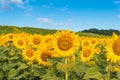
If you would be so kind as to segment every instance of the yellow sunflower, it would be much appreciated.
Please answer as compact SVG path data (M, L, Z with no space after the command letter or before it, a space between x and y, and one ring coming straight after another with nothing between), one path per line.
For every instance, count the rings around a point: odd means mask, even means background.
M44 48L42 49L37 51L37 56L36 61L37 59L38 64L45 66L50 66L52 64L48 62L48 58L51 58L52 56L52 51L46 48Z
M114 40L118 39L118 35L114 32L112 34L112 39Z
M20 37L16 37L14 40L14 42L13 42L16 48L22 49L26 47L27 42L26 42L25 38Z
M36 53L33 49L29 48L26 48L22 50L22 56L24 60L28 61L28 64L31 64L36 58Z
M6 35L2 35L1 40L3 46L6 47L10 45L9 40L8 42L8 37Z
M90 61L90 60L92 57L94 53L93 49L90 47L85 47L81 50L83 51L80 51L79 57L80 57L81 62L86 62Z
M2 46L2 37L0 35L0 46Z
M37 48L38 48L42 47L44 43L44 39L42 35L40 35L36 34L32 36L30 42L31 45Z
M109 61L113 63L115 63L119 61L120 61L120 37L116 40L115 40L113 44L108 46L107 48L106 46L107 54L106 52L107 57L107 61ZM111 43L110 42L110 44L111 44Z
M10 33L8 35L7 33L8 41L14 41L15 35L16 34Z
M58 55L62 57L65 57L73 55L75 52L79 47L79 41L78 37L74 32L70 32L69 30L65 31L59 31L55 34L55 38L56 38L54 41L55 52L56 50L58 54Z
M95 49L95 53L98 54L102 51L101 50L100 47L96 47Z
M81 47L90 47L91 45L91 40L89 38L85 38L81 43Z
M91 44L94 48L98 43L96 38L95 38L91 38L90 42L91 40Z
M49 34L45 36L44 35L45 41L45 45L46 45L48 49L54 49L53 44L53 42L55 39L53 35L49 35Z

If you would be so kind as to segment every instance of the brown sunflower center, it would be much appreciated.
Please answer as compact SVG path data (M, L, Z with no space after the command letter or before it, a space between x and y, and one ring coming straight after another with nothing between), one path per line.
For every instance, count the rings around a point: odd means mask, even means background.
M65 51L69 50L72 46L72 42L71 41L66 39L67 40L63 40L59 39L57 44L59 48L60 49L64 51Z
M9 39L13 39L13 35L9 35Z
M96 47L96 53L100 53L101 51L102 50L98 47L97 49Z
M89 46L89 42L86 41L82 44L85 46Z
M33 44L38 45L40 44L41 40L37 38L34 38L33 40Z
M26 53L27 57L32 57L33 55L33 51L31 50L27 50Z
M92 40L91 43L94 44L96 43L96 40Z
M24 44L23 40L18 40L18 45L22 46Z
M116 55L120 56L120 39L119 39L115 41L112 47L113 50Z
M83 51L83 56L87 58L88 57L91 55L91 50L89 48L85 48Z
M48 58L50 58L50 54L42 53L41 58L43 61L47 61Z

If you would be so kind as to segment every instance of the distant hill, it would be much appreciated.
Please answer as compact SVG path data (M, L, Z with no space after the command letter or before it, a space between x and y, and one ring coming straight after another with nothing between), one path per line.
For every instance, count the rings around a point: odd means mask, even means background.
M90 28L92 29L84 30L81 32L89 33L100 34L104 35L111 36L113 32L114 32L119 35L120 35L120 31L118 30L111 29L107 30L102 30L104 29L99 30L95 28Z
M4 34L16 32L18 33L19 32L25 32L33 34L42 34L40 35L52 34L56 32L58 30L50 29L37 28L29 27L24 27L10 26L2 26L1 24L0 29L0 34ZM99 35L88 31L89 32L85 31L81 31L83 32L80 31L75 33L77 33L77 34L81 36L94 37L108 37L100 34Z
M54 30L50 29L52 30L48 29L38 28L28 27L24 27L10 26L0 26L0 33L3 34L1 33L6 34L11 32L15 32L16 30L16 33L18 29L18 32L25 32L33 34L42 34L43 35L48 34L52 34L56 32L58 30Z

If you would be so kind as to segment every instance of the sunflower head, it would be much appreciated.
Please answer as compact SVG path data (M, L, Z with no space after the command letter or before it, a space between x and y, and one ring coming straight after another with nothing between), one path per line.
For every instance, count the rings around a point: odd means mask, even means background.
M112 47L113 51L115 54L115 55L120 56L120 38L118 38L114 43Z
M20 48L18 49L22 49L26 47L26 43L27 43L25 39L26 38L16 37L18 38L14 39L14 43L15 47Z
M50 66L51 64L47 61L49 60L47 59L52 57L52 54L51 50L46 49L48 48L43 48L45 49L39 50L37 52L37 60L38 64L40 64L46 66Z
M98 54L101 52L101 51L100 47L96 47L98 48L95 48L95 53Z
M107 57L107 61L109 61L113 63L119 62L120 60L120 44L119 46L120 42L120 38L116 39L118 40L114 40L114 42L110 44L113 44L106 47L107 53L106 52Z
M70 32L68 29L67 31L63 31L59 32L59 30L55 35L55 39L57 40L54 40L54 45L56 46L54 46L56 51L57 51L60 56L65 57L69 56L74 54L74 53L79 47L79 40L77 34L76 36L74 32Z
M112 38L114 40L118 39L118 35L114 32L113 31Z
M29 64L33 62L35 60L36 56L36 54L34 50L30 48L25 48L22 52L23 59L27 61L28 61Z
M80 53L79 56L82 62L86 62L90 61L90 60L92 57L93 53L94 53L92 48L90 47L84 47Z
M42 46L44 41L43 38L43 36L42 35L38 35L36 34L32 36L30 42L31 40L31 45L33 45L33 46L38 48Z

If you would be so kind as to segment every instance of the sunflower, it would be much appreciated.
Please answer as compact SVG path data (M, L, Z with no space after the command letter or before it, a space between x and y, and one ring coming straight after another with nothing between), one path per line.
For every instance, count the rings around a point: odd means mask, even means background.
M112 34L112 39L114 40L118 39L118 35L114 32Z
M26 43L27 43L25 39L26 38L19 37L19 36L15 38L13 44L14 42L15 47L21 49L25 48L26 47Z
M16 34L10 33L6 35L8 37L8 41L14 41L15 35Z
M92 57L94 53L93 49L90 47L84 47L82 50L82 52L81 50L79 56L81 61L83 62L87 62L90 61L90 60Z
M55 39L53 35L49 35L49 34L45 36L44 35L45 41L45 45L46 45L48 49L54 49L53 44L53 42Z
M74 32L70 32L69 30L65 31L59 31L55 34L55 38L56 38L54 41L55 52L56 50L58 54L58 55L62 57L65 57L73 55L75 51L79 48L79 40L77 34L76 36Z
M98 43L96 38L95 38L91 38L90 42L91 40L91 44L94 48Z
M113 44L108 46L107 48L106 46L107 54L106 52L107 57L107 61L109 61L113 63L115 63L119 61L120 61L120 37L116 40L115 40ZM111 44L111 43L110 42L110 44Z
M22 56L24 60L28 61L28 64L32 63L36 58L36 53L33 49L29 48L26 48L22 50Z
M51 58L52 56L52 51L46 48L41 49L43 50L38 50L37 52L37 56L36 61L37 59L38 64L40 64L44 66L48 66L52 65L48 62L48 58Z
M100 47L96 47L95 49L95 53L98 54L102 51L101 50Z
M43 36L41 35L36 34L32 36L30 42L31 45L37 48L41 48L43 46L44 42Z
M91 40L89 38L85 38L81 43L81 47L90 47L91 45Z
M10 45L9 40L8 42L8 37L6 35L2 35L1 40L3 46L6 47Z
M2 46L2 36L0 36L0 46Z

